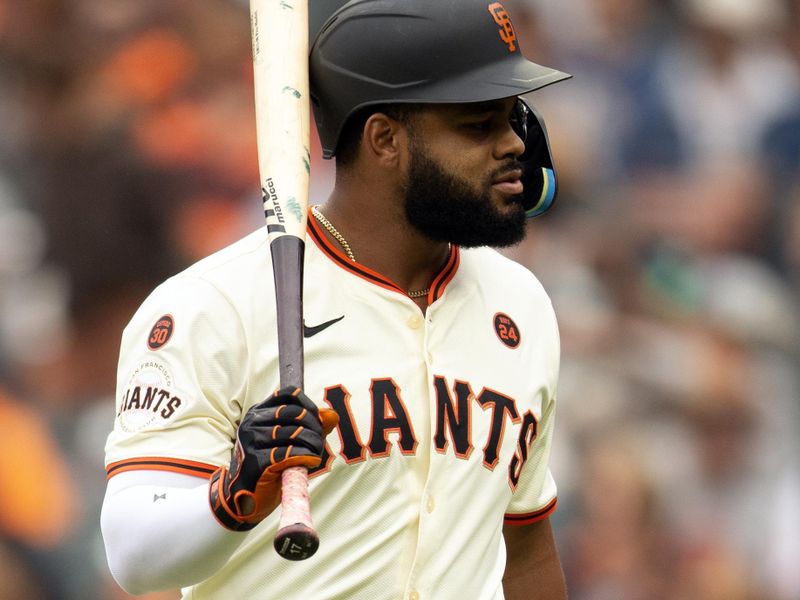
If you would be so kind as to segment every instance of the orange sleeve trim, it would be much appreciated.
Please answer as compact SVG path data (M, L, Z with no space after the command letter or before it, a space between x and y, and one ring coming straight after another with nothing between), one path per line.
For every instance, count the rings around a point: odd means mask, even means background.
M138 470L147 470L168 471L200 477L209 478L219 467L214 465L193 461L170 458L154 457L139 457L141 458L128 459L112 463L106 467L107 479L122 472Z
M504 524L508 525L517 526L528 525L544 519L550 516L557 509L557 498L555 498L543 508L530 513L518 514L506 514L504 518Z

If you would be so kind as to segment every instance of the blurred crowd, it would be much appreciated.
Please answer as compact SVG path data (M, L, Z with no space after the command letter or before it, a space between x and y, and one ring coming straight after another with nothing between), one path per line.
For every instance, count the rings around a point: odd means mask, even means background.
M532 222L527 240L507 253L537 274L553 298L562 333L560 408L552 468L559 486L560 507L553 519L572 600L795 600L800 598L800 226L800 0L506 0L526 56L575 75L573 80L530 96L547 121L561 185L559 201L549 214ZM104 485L103 444L112 425L116 360L121 330L145 295L163 278L260 226L247 2L231 0L0 0L0 480L0 599L127 599L108 574L98 526ZM312 200L322 200L332 185L333 164L322 161L317 145L312 162ZM148 598L176 598L173 591Z

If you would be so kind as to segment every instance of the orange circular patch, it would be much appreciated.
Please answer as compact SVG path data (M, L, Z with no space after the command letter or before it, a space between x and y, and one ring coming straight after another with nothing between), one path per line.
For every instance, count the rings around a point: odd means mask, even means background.
M164 346L170 339L174 331L174 320L172 316L167 314L160 317L152 328L148 337L147 346L152 350L157 350Z
M494 328L498 337L503 344L510 348L515 348L519 346L521 339L520 330L514 321L507 315L503 313L497 313L494 317Z

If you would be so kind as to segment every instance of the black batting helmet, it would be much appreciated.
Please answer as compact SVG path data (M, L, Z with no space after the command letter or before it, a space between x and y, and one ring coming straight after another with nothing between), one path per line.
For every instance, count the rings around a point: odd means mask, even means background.
M512 22L502 3L483 0L350 0L335 12L322 26L313 43L310 54L311 99L324 157L331 158L335 155L340 136L348 119L360 109L373 105L400 103L461 103L480 102L518 96L569 78L568 74L529 61L522 55ZM523 124L527 132L525 162L535 162L534 171L544 168L549 172L535 176L537 189L526 190L526 210L549 207L555 194L555 177L544 127L538 116L520 101L517 130L521 133ZM528 145L527 139L534 141L537 148Z

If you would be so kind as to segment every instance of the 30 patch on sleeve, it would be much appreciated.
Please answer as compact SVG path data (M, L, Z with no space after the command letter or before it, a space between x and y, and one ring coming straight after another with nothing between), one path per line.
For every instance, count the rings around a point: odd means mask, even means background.
M164 346L171 338L175 327L174 319L170 314L165 314L158 319L151 329L148 336L147 345L150 350L157 350Z
M175 391L173 378L166 366L157 361L146 361L137 367L133 372L126 387L122 392L117 411L117 421L122 430L129 433L140 431L152 426L161 426L172 420L186 408L186 395Z

